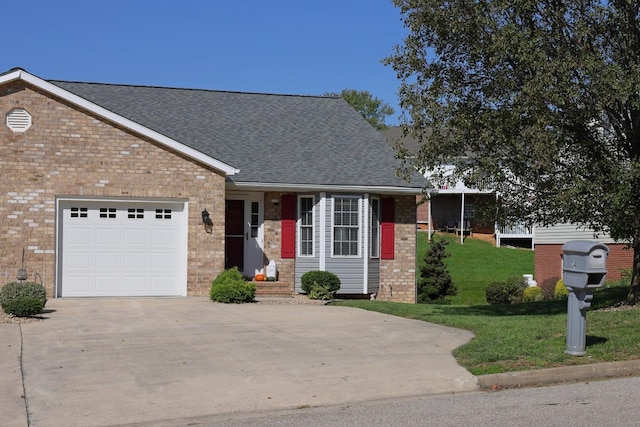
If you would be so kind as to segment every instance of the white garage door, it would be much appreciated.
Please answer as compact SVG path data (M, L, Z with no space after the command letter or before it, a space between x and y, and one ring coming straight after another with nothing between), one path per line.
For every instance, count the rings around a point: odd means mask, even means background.
M60 275L58 279L58 295L70 297L103 296L167 296L186 295L186 239L187 233L185 203L148 202L82 201L59 201L59 232Z

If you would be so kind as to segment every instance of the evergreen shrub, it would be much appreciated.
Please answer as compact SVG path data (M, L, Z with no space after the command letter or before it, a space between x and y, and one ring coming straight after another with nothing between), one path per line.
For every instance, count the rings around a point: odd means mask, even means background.
M254 302L256 289L255 284L246 281L235 266L234 268L226 270L220 273L212 283L210 293L210 300L223 303L239 303Z
M427 251L424 256L424 262L420 269L420 274L418 280L417 298L419 303L434 303L445 304L449 303L448 297L456 295L457 289L453 282L450 274L444 262L449 255L446 249L447 241L443 239L433 239Z
M29 282L22 283L16 282L11 282L4 285L0 290L0 305L5 313L20 317L29 317L41 313L46 303L46 291L43 285L37 283Z
M336 293L340 288L341 283L339 278L334 274L327 271L313 270L303 274L301 278L301 288L308 296L311 293L312 287L317 286L325 288L327 292Z
M542 289L536 286L529 286L528 288L524 289L523 296L524 302L528 302L539 301L543 299L543 293Z
M563 279L559 279L556 284L554 293L554 297L557 298L567 298L569 294L568 290L564 284Z
M523 298L524 290L528 288L528 285L526 281L523 277L512 277L503 282L495 282L489 285L486 289L486 298L488 303L492 305L511 304L522 302Z

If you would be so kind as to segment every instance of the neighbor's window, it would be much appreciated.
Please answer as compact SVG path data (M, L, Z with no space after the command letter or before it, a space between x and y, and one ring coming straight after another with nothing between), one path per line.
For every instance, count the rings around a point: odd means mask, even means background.
M360 225L359 220L359 199L354 197L334 197L333 218L333 256L359 256L359 229Z
M376 198L371 198L370 233L370 258L378 258L380 253L380 199Z
M300 239L299 254L302 256L313 256L313 237L314 233L313 226L313 216L314 196L303 196L299 198L299 233Z

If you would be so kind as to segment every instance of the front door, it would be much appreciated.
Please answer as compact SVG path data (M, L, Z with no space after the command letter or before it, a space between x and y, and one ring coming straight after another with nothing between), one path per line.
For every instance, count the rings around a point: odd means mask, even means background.
M229 199L226 200L225 224L225 268L237 267L245 276L252 277L264 267L265 262L263 248L263 193L246 193L238 194L228 193Z
M240 271L244 271L244 244L245 240L244 209L244 200L226 200L225 219L225 270L236 266Z

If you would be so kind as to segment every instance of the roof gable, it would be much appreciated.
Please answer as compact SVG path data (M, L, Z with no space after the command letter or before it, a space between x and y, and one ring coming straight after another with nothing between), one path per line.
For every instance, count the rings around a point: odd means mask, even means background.
M124 128L145 136L169 148L222 172L226 175L233 175L239 171L233 167L170 138L140 124L130 120L118 114L92 102L84 98L80 97L46 81L28 73L21 69L14 69L6 73L0 75L0 85L14 81L21 80L42 90L57 96L74 105L91 112L98 116L124 127Z

